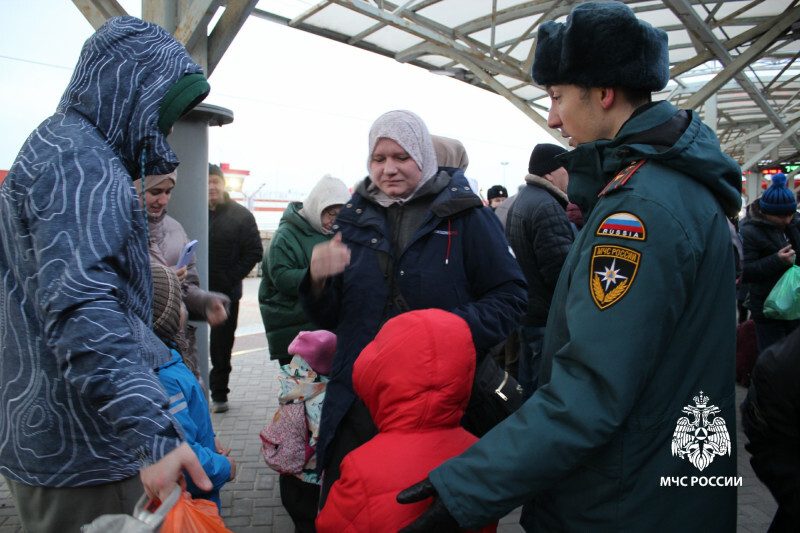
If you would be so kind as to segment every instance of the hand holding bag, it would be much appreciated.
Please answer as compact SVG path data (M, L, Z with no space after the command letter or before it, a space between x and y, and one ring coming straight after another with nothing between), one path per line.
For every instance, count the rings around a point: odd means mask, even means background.
M771 319L788 320L793 320L800 319L800 266L793 265L784 273L772 289L764 302L763 309L764 316Z

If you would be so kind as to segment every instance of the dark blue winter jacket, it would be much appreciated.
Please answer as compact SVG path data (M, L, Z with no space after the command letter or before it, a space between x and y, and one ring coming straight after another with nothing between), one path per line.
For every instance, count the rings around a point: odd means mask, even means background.
M337 331L337 345L321 422L318 456L323 462L327 459L325 452L341 420L356 397L352 384L353 364L361 351L375 336L383 322L400 313L394 298L389 297L391 280L384 279L384 271L389 271L409 309L441 308L461 316L469 324L477 350L485 350L503 341L518 324L527 306L527 292L523 274L509 247L498 219L471 190L462 170L441 168L440 172L450 172L449 183L438 192L420 226L400 253L394 252L385 209L366 197L367 178L347 204L339 212L334 231L341 231L344 243L351 249L351 262L344 272L334 278L318 299L310 299L310 278L307 274L300 288L302 304L318 327Z

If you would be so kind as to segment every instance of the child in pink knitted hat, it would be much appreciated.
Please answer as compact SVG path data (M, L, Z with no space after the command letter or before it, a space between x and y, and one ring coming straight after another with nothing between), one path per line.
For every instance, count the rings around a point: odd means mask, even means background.
M336 345L336 335L326 330L311 331L301 331L289 345L288 351L293 357L289 364L281 366L278 378L280 382L279 408L271 424L264 428L261 433L263 455L268 466L280 473L280 489L282 502L299 531L306 526L313 527L317 512L320 480L316 470L316 449L322 405Z

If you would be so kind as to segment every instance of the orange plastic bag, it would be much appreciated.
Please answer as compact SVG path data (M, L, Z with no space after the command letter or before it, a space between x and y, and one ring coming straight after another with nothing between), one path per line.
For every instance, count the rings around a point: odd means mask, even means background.
M160 533L233 533L226 528L215 503L205 499L192 499L190 494L184 491L179 499L166 515L161 526Z

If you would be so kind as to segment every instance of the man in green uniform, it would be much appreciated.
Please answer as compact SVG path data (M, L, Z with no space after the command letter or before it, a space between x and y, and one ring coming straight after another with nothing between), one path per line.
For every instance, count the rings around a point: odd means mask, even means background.
M736 474L734 362L735 358L735 291L734 254L726 219L740 210L741 171L736 163L721 152L716 136L692 111L680 111L667 102L650 102L650 93L665 88L669 74L667 34L636 18L631 9L619 2L586 2L575 7L565 23L545 22L539 29L532 76L552 97L548 125L567 137L574 150L559 157L570 174L568 197L580 206L587 220L565 263L554 294L544 342L540 389L519 410L465 452L430 472L429 478L403 491L397 499L404 504L434 495L432 506L405 531L447 531L460 526L474 531L524 504L521 522L526 531L644 532L649 531L735 531L736 514Z

